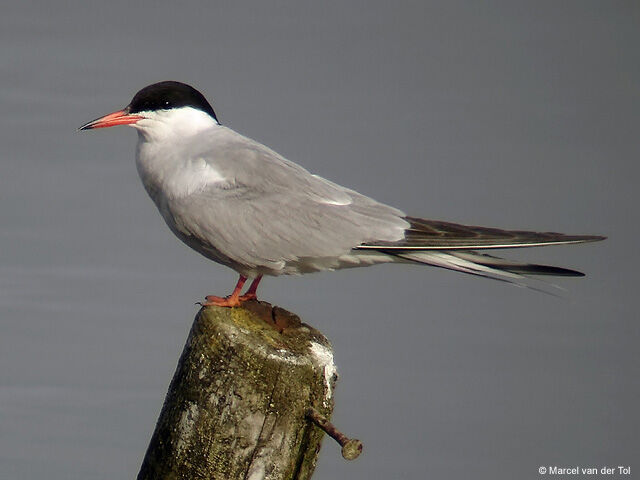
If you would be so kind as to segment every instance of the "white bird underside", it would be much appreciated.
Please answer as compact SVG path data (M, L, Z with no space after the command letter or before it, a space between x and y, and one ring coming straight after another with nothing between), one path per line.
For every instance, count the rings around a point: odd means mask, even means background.
M394 262L426 264L520 284L521 274L581 275L572 270L506 261L478 253L473 250L587 242L601 239L593 236L567 236L559 234L501 230L481 227L473 227L408 217L401 211L315 175L263 145L214 122L207 123L201 111L180 108L181 124L199 125L195 133L188 135L157 125L175 122L173 111L159 112L158 118L146 119L133 126L140 132L136 159L140 177L169 227L183 242L210 259L228 266L245 276L297 274Z

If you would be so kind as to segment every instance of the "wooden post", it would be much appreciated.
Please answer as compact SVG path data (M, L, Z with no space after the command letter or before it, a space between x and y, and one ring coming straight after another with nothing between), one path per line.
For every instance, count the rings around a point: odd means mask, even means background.
M137 480L220 479L278 480L289 479L301 480L311 478L324 432L308 419L310 408L328 419L333 409L333 392L337 377L331 345L320 332L300 322L298 317L277 307L261 302L248 302L239 308L205 307L197 314L168 393Z

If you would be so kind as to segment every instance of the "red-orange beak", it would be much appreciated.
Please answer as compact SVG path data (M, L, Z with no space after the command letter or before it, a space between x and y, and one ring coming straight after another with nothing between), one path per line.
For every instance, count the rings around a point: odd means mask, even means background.
M120 125L127 125L134 124L143 118L142 116L129 114L126 109L114 112L94 120L78 128L78 130L84 130L110 127Z

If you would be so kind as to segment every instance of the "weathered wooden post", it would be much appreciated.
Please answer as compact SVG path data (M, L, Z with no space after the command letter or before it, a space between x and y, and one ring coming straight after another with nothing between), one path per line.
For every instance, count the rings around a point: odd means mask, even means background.
M205 307L197 314L168 393L137 480L236 479L302 480L310 478L314 469L323 434L318 424L342 444L344 458L355 458L362 449L360 442L335 434L333 426L322 425L333 411L333 393L337 377L331 345L320 332L300 322L298 317L284 310L262 302L248 302L239 308Z

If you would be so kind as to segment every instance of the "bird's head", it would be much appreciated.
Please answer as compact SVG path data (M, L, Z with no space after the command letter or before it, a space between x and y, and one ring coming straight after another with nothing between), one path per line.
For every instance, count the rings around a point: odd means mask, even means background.
M203 95L196 89L186 84L174 81L164 81L147 86L136 93L132 100L125 108L96 119L81 126L78 130L86 130L110 127L120 125L128 125L137 129L145 138L162 138L177 134L183 135L196 133L205 128L211 127L219 124L215 111Z

